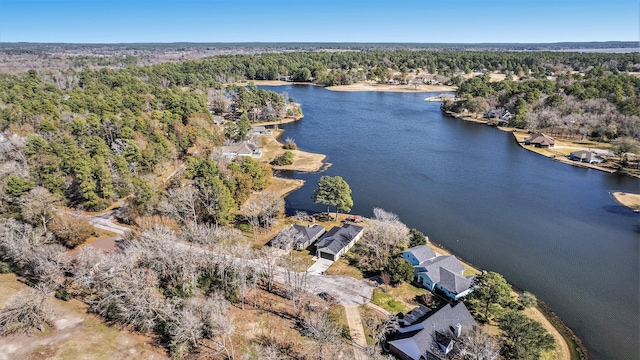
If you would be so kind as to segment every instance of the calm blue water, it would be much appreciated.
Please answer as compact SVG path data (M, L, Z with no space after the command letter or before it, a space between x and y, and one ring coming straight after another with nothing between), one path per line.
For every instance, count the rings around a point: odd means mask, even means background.
M433 94L359 92L355 93L332 92L319 87L290 85L282 87L264 87L279 92L286 91L302 106L305 117L301 121L284 126L284 136L293 138L301 149L328 155L327 161L333 164L323 175L342 176L351 186L354 203L353 213L370 216L375 206L398 214L408 226L420 229L434 242L442 244L464 259L484 269L500 272L517 287L531 291L546 302L585 342L593 359L638 359L639 325L639 251L640 217L612 200L610 193L616 190L640 192L640 180L571 166L553 161L520 148L509 134L485 126L443 116L437 103L423 102L424 98ZM323 211L325 206L312 204L311 194L320 175L291 173L282 175L306 179L306 185L286 198L287 210Z

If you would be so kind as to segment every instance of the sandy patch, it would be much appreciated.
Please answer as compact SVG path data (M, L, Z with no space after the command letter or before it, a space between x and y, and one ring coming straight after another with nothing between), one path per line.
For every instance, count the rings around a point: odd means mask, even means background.
M273 177L271 185L265 190L267 190L276 192L279 196L284 197L291 192L296 190L304 185L305 181L300 179L290 179L277 177Z
M326 87L327 90L335 91L356 92L367 91L390 92L435 92L454 91L458 88L454 86L436 85L426 85L422 84L415 86L411 85L378 84L374 82L368 81L366 82L361 82L349 85L343 85Z
M324 158L325 160L326 156L322 154L311 153L299 150L290 150L294 155L294 160L293 164L284 166L272 166L273 169L278 170L295 170L305 172L315 172L319 171L325 167ZM284 149L282 152L276 152L274 158L284 153Z
M624 206L636 211L640 210L640 194L629 193L619 192L615 192L611 195L613 195L614 199Z
M294 155L294 163L286 166L272 166L273 169L278 170L294 170L306 172L317 172L329 166L324 161L327 155L307 152L300 150L290 150ZM274 159L284 153L283 144L277 140L278 136L282 134L283 130L274 130L272 135L262 137L263 143L263 159L269 163Z

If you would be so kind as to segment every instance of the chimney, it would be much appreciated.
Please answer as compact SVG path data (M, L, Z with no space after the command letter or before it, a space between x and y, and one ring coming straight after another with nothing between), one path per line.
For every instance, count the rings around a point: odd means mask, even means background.
M461 335L461 333L462 327L460 323L459 323L454 326L454 333L456 337L460 337Z

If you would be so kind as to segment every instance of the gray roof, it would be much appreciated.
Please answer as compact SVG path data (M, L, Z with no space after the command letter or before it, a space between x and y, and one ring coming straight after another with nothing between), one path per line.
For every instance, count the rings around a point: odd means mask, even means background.
M446 269L441 267L440 270L440 278L439 282L440 286L456 294L459 294L469 289L472 283L471 279L452 272Z
M408 249L404 252L411 252L413 255L418 261L420 263L424 262L432 258L436 257L435 253L431 248L426 245L420 245Z
M459 324L464 332L476 325L475 321L465 306L463 302L447 304L440 308L429 312L409 325L400 328L398 332L390 337L388 342L406 354L409 358L417 360L423 355L428 359L432 358L437 359L443 358L444 354L438 344L437 339L445 338L456 338L453 334L453 328Z
M259 152L254 144L252 144L247 141L243 141L238 143L233 143L226 145L222 146L223 154L227 155L250 156Z
M363 231L363 227L350 224L346 224L341 227L334 227L321 238L316 244L317 249L325 251L333 254L337 254L359 234Z
M456 257L452 255L447 256L439 256L428 260L417 265L416 267L420 267L424 268L433 282L440 282L440 269L443 268L450 272L460 274L464 269L464 267Z
M574 158L579 159L582 161L586 160L589 162L596 160L601 160L601 157L591 151L581 150L582 151L578 151L570 153L570 157Z
M295 245L298 246L308 242L314 240L323 233L325 232L325 228L317 224L312 225L314 226L309 226L293 225L292 227L297 233L297 239Z

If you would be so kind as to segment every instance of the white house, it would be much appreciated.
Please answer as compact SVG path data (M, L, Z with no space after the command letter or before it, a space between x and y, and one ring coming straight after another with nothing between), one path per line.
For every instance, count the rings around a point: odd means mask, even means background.
M223 156L234 158L238 156L249 156L253 158L259 158L262 156L262 152L256 146L252 144L247 141L243 141L238 143L233 143L226 145L222 145L222 150Z

